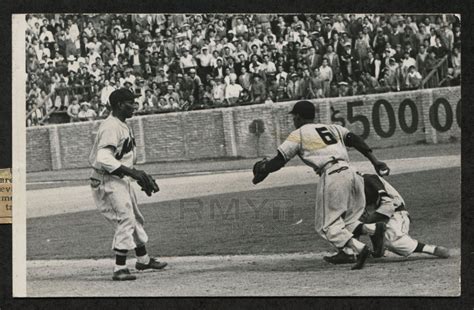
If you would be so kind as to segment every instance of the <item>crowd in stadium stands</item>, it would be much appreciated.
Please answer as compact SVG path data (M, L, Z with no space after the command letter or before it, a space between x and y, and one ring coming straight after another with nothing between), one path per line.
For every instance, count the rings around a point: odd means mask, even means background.
M51 113L67 113L70 122L105 118L108 114L108 96L115 88L126 87L138 95L139 107L136 114L146 114L304 99L336 97L415 89L419 88L424 77L445 58L448 64L447 85L459 85L461 72L460 29L459 15L336 14L268 15L196 14L189 15L137 14L46 14L26 15L26 64L27 126L47 124Z

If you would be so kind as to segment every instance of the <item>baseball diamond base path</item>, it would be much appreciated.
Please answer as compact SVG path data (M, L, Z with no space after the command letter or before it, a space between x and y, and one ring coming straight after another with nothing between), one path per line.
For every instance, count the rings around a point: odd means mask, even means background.
M37 260L28 262L28 272L27 291L28 297L134 296L373 296L459 296L460 288L460 279L452 276L460 273L460 249L451 249L452 257L448 259L440 259L427 255L415 254L407 258L397 256L387 251L385 258L368 260L366 269L351 272L350 265L329 265L321 257L330 253L302 253L258 255L163 257L170 265L163 270L159 271L136 272L137 280L131 283L111 281L111 267L113 263L112 259L86 260ZM130 259L129 266L133 266L136 260Z

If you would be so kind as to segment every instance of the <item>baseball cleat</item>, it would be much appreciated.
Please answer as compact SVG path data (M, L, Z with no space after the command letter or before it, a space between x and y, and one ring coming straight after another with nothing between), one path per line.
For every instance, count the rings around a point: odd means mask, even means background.
M350 255L346 253L343 251L339 251L338 253L332 256L324 256L323 259L327 262L333 264L346 264L355 263L356 261L355 255Z
M136 280L136 276L131 274L128 268L124 268L126 269L121 269L117 271L114 271L112 279L115 281L123 281Z
M449 249L446 248L441 246L436 246L433 254L438 257L443 258L449 258L450 256Z
M150 260L148 264L144 264L140 263L137 261L135 267L137 270L141 271L149 269L162 269L167 266L167 263L165 262L160 262L154 259L155 258L150 258Z
M380 223L376 223L376 229L374 235L370 236L371 242L372 240L373 248L374 250L372 254L374 258L378 258L383 256L384 252L384 242L385 238L384 237L386 229L386 224L382 222L378 222Z
M371 252L367 246L364 246L364 247L357 257L356 265L355 263L351 268L351 270L358 270L363 268L367 259Z

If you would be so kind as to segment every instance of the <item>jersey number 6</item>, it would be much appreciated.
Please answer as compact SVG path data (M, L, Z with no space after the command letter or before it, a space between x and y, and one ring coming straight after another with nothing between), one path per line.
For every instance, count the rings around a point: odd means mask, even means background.
M315 128L321 138L326 145L336 144L337 142L337 141L334 136L330 133L326 127L322 127L318 128Z

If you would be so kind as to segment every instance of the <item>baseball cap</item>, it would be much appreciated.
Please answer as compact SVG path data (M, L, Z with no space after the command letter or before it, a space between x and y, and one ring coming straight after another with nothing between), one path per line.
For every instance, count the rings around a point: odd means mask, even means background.
M135 98L139 97L140 96L134 94L129 90L125 88L121 88L112 92L109 97L109 101L111 106L113 107L117 105L118 103L126 101L135 100Z
M289 114L298 115L304 119L314 119L315 115L315 109L314 104L306 100L301 100L303 101L298 101L293 107Z

